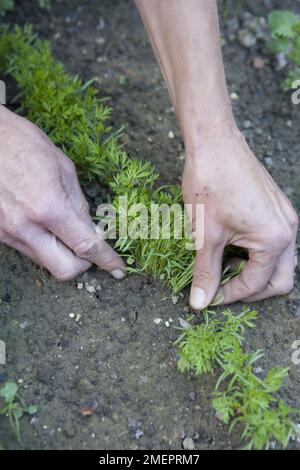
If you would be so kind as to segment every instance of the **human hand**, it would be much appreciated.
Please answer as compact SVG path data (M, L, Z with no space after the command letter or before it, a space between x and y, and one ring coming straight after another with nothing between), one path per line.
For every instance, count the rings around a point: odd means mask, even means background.
M187 155L182 184L184 202L191 204L195 209L195 203L204 204L204 247L197 252L190 298L190 304L195 309L203 309L213 302L229 304L240 300L248 302L259 300L272 296L286 294L292 290L294 282L294 270L297 263L295 251L298 217L290 202L256 158L249 148L242 134L235 128L205 138L192 155ZM223 251L228 244L246 249L249 255L249 260L241 273L220 288Z
M48 138L42 131L33 124L0 106L0 241L16 249L47 269L59 280L69 280L90 267L93 263L112 274L117 279L124 277L124 263L110 246L95 233L89 213L89 206L80 188L74 165Z

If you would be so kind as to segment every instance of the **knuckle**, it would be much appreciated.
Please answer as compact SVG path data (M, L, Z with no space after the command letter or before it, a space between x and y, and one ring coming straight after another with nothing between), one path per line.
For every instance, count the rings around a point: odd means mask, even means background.
M292 215L291 213L290 223L291 227L293 230L297 229L297 228L299 224L299 218L296 212L296 211L293 210Z
M38 222L44 225L51 223L59 219L63 205L64 200L62 196L59 200L57 197L52 197L44 198L42 197L38 202L37 200L35 204L31 211L31 217L33 221ZM59 192L56 196L60 196Z
M266 285L266 281L263 280L258 277L259 278L254 278L249 279L241 275L238 284L237 289L236 289L239 293L240 298L248 297L248 296L257 294L258 293L262 291Z
M74 253L78 256L82 258L91 259L95 259L100 253L101 249L101 245L100 240L96 239L85 239L77 242L74 248Z
M12 237L17 239L22 238L25 230L25 225L23 222L19 221L14 221L10 223L9 223L6 228L5 230L8 235Z
M74 163L67 157L63 155L63 166L65 171L67 175L68 176L73 177L76 173L76 168Z
M74 266L62 266L55 268L52 272L52 273L56 280L61 281L59 282L64 282L68 281L72 279L76 276L77 273Z
M276 287L276 294L279 295L285 295L289 293L293 290L294 286L294 278L290 278L280 282Z
M281 227L278 229L274 229L271 235L269 236L265 239L265 243L267 251L269 251L273 253L276 252L280 253L283 249L289 245L293 239L293 232L291 228L285 228Z
M79 209L79 212L82 214L89 214L90 212L90 208L89 203L85 200L83 200L81 205Z

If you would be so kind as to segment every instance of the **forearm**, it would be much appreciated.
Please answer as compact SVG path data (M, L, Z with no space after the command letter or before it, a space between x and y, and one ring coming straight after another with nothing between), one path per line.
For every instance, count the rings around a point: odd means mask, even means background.
M167 84L174 107L176 111L185 142L187 152L191 152L201 138L221 129L228 129L234 126L234 122L226 83L220 43L220 36L216 0L136 0L136 4L140 12L158 61Z

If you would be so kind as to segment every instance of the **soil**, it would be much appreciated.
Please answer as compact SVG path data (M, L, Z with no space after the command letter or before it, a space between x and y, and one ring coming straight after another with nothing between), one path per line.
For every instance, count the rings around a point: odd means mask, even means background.
M0 381L24 381L20 392L26 403L38 405L38 413L32 418L25 416L21 421L21 442L17 442L5 418L0 418L0 443L8 449L181 449L185 436L193 438L197 449L237 449L243 446L238 430L229 436L227 427L219 422L211 406L210 397L216 378L208 376L197 378L179 373L176 366L176 349L172 343L178 335L179 318L189 315L187 290L175 301L168 290L150 278L131 275L121 282L112 281L110 277L94 268L72 282L58 283L46 272L13 250L1 245L0 286L0 338L7 343L7 365L0 368ZM123 141L127 150L155 163L160 173L160 182L179 182L183 165L183 145L167 91L133 2L95 0L53 1L50 13L40 10L36 1L17 1L17 11L6 16L6 22L31 23L41 36L51 39L56 56L63 61L68 71L78 74L86 79L96 76L102 93L114 108L112 124L116 130L125 123ZM235 92L240 98L234 101L235 115L251 146L299 211L300 207L299 138L300 106L292 104L290 94L284 94L279 86L285 71L276 71L274 58L268 55L261 40L249 50L230 38L229 26L223 21L225 44L223 49L230 92ZM300 408L300 367L291 362L293 340L300 339L300 277L296 274L296 287L290 295L254 304L260 313L256 329L248 333L245 344L246 350L265 349L265 357L259 364L264 371L277 364L290 366L290 372L281 395L290 405ZM270 9L281 7L283 2L267 0L263 2L244 2L243 9L264 17ZM84 189L93 203L101 190L97 183ZM94 294L77 287L80 282L93 284L96 288ZM253 67L254 56L265 59L265 66L259 70ZM299 1L284 2L284 6L300 11ZM232 309L238 313L243 306L237 303ZM91 416L83 416L83 408L91 410ZM299 443L291 442L290 447L299 449ZM169 131L174 132L174 138L168 138Z

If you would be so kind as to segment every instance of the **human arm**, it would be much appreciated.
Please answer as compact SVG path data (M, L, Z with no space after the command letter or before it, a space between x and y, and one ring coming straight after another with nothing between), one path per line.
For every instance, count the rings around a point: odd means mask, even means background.
M226 83L221 50L216 0L135 0L139 10L164 77L177 115L185 144L186 158L182 187L184 202L193 205L204 204L205 227L203 248L197 251L190 301L194 309L202 309L209 305L217 294L218 303L230 303L240 300L251 301L289 292L293 286L295 262L295 248L298 218L290 202L252 152L238 128L233 115ZM242 273L220 288L223 252L226 245L242 247L248 251L249 259Z

